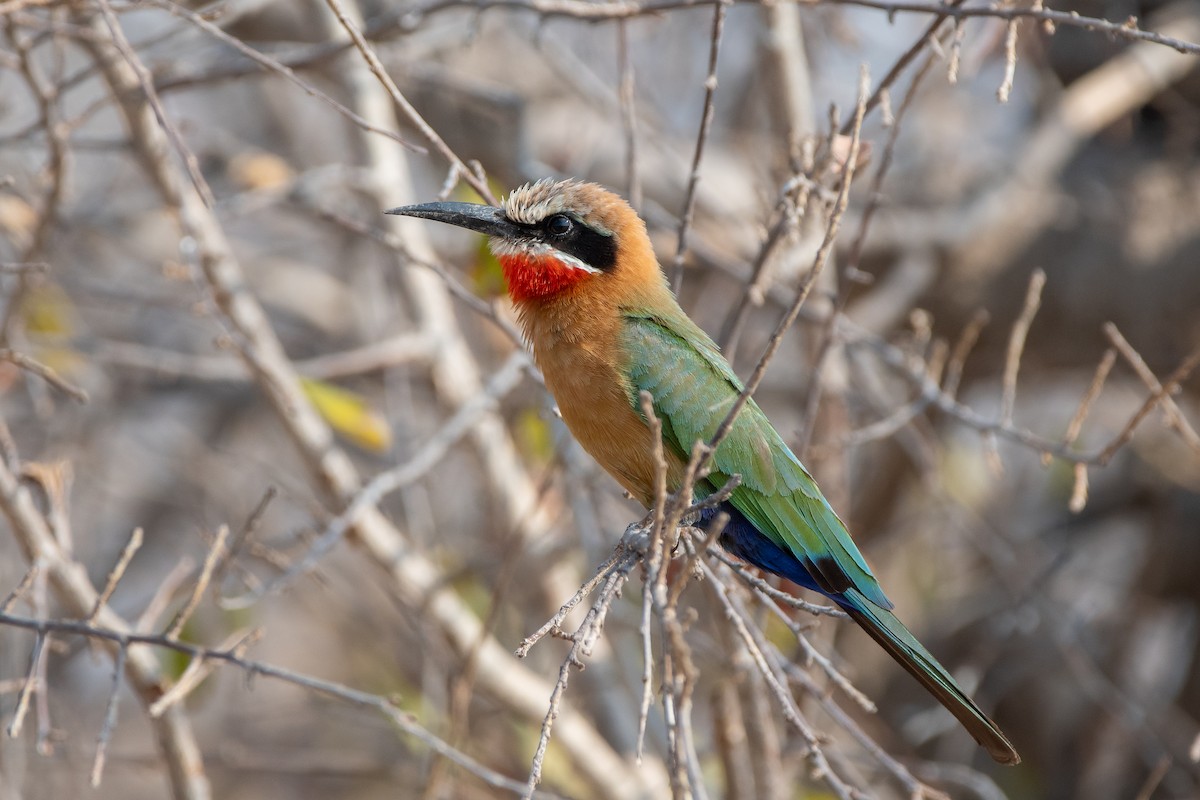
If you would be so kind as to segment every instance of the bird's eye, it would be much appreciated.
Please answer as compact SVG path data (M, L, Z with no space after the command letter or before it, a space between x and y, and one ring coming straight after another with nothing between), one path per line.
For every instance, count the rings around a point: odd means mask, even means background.
M573 221L567 216L563 214L556 214L547 220L545 226L546 231L551 235L560 237L570 233L574 226Z

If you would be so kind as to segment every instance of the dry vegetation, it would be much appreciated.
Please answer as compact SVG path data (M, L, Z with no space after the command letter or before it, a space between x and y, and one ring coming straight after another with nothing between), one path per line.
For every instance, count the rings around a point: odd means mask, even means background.
M340 0L233 0L193 6L165 0L0 0L0 721L0 798L487 798L1192 798L1200 794L1200 436L1200 268L1200 9L1188 1L1070 7L868 0L793 4L662 0L419 0L396 6ZM568 437L519 341L493 265L475 238L379 212L437 196L485 197L547 174L583 176L622 191L644 215L685 306L716 337L840 510L908 623L1010 733L1026 763L1001 769L850 623L709 548L708 532L678 526L686 503L665 497L647 519Z

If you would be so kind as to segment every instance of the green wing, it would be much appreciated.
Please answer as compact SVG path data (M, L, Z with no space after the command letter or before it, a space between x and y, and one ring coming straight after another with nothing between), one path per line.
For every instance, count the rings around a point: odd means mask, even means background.
M743 478L729 501L762 534L796 557L822 589L835 596L839 605L943 704L996 760L1009 765L1021 761L1011 743L934 658L889 610L893 608L839 519L806 470L752 400L745 405L732 430L714 454L714 468L705 485L696 486L701 495L713 491L736 473ZM631 403L640 410L637 393L644 390L653 394L655 411L663 423L664 443L685 459L697 439L709 441L744 387L711 340L679 310L670 315L627 313L624 345L628 356Z
M798 458L793 454L752 398L740 413L729 436L716 448L712 474L696 492L707 495L736 473L742 478L729 500L761 533L793 554L808 567L820 586L839 594L852 586L874 603L886 609L893 608L842 523ZM633 406L640 411L637 392L648 391L653 397L655 412L663 422L664 443L686 460L696 440L709 441L744 387L711 339L681 312L670 315L647 315L627 311L624 339Z

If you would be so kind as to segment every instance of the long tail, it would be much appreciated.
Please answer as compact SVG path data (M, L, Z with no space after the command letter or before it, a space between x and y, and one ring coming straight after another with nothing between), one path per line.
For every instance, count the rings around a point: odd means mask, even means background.
M947 672L892 613L867 598L853 586L841 593L830 593L821 588L806 563L762 534L732 504L724 503L720 508L731 516L720 541L723 547L737 557L832 599L844 610L885 650L953 714L973 737L999 763L1013 765L1020 762L1020 757L1008 739L965 693ZM702 513L701 525L705 524L718 510L712 509Z
M1020 764L1020 756L1007 738L999 729L964 692L950 675L893 614L871 602L852 587L836 599L845 611L886 651L915 678L952 714L995 761L1008 765Z

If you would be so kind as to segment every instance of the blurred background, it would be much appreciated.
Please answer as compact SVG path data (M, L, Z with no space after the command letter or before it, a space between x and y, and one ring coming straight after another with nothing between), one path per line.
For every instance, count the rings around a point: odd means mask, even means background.
M1110 32L984 14L955 21L840 3L711 5L550 0L378 2L0 2L0 386L5 459L54 530L56 548L38 550L7 495L0 533L0 596L18 593L4 613L43 620L87 616L53 570L79 564L99 592L136 527L145 537L110 599L114 612L144 633L162 633L186 603L223 525L226 552L179 638L216 648L261 631L246 657L393 701L419 727L522 786L568 643L547 638L520 661L511 652L589 578L642 510L571 441L520 345L498 268L478 236L380 215L382 209L443 196L479 201L464 175L497 195L544 175L593 179L628 197L643 216L684 306L747 376L814 262L845 174L862 68L869 75L862 153L829 263L755 396L840 511L905 621L1010 735L1025 763L998 768L918 686L850 623L788 610L813 645L879 707L868 714L805 659L793 633L733 580L764 640L820 687L793 690L837 777L865 797L908 798L923 784L957 798L1192 798L1200 796L1200 437L1200 379L1190 373L1200 339L1200 102L1196 53L1138 39L1139 28L1185 44L1200 41L1200 7L1191 2L1081 2L1055 8L1112 21ZM0 797L467 798L520 795L442 757L368 706L224 665L175 706L202 758L189 790L170 777L162 730L123 681L101 785L89 785L112 684L112 657L80 636L51 636L34 671L40 682L20 736L0 738ZM712 798L835 797L703 581L682 594L696 679L692 711L698 766ZM567 798L671 797L667 731L656 699L641 761L634 758L642 684L641 581L635 569L583 671L573 673L545 762L542 790ZM0 623L0 720L14 722L37 636ZM398 465L410 469L361 526L337 539L331 525L364 483ZM362 31L398 91L393 97L352 42L346 24ZM160 689L183 675L188 656L157 648ZM1138 413L1165 383L1171 400ZM88 396L78 403L44 369ZM681 249L680 218L694 209Z

